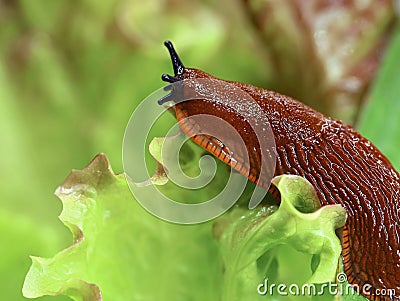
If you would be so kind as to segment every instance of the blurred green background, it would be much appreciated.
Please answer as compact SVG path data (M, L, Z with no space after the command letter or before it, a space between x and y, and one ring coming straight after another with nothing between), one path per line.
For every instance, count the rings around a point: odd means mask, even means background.
M394 95L385 98L388 104L375 105L383 97L376 92L364 110L365 95L394 27L394 12L389 2L381 1L377 17L372 19L364 34L350 42L358 56L335 55L345 66L351 58L355 63L341 73L330 74L332 63L325 59L343 51L330 47L331 51L307 52L310 46L319 44L296 34L297 25L288 22L288 13L297 1L282 1L282 8L272 3L262 7L263 1L218 1L205 0L187 1L179 0L161 1L115 0L105 1L83 0L78 1L56 0L0 0L0 194L0 296L2 300L24 300L21 293L22 283L30 265L29 255L51 256L71 244L71 235L57 218L61 210L61 203L52 193L73 168L82 169L98 152L106 153L116 173L122 172L122 140L126 124L136 105L149 94L164 85L160 78L162 73L173 73L167 52L162 43L166 38L173 41L185 65L202 69L220 78L247 82L258 86L274 88L305 100L324 111L350 122L360 121L364 132L372 139L381 136L376 130L389 110L395 120L389 125L393 129L379 146L396 152L399 140L392 144L393 137L399 137L397 117L399 113L397 102L389 102L399 94L391 90L391 82L399 79L388 66L389 86L383 88ZM355 93L336 87L347 87L350 76L359 80L361 88ZM354 28L353 18L358 17L357 13L348 12L348 27L340 28L336 33ZM266 9L276 12L270 23L259 23ZM319 100L334 95L339 99L335 105L325 105ZM306 14L304 20L317 20L319 9L312 10L315 15ZM328 44L347 43L335 35ZM399 62L399 49L392 53L394 62ZM294 64L286 66L273 63L286 60ZM333 82L332 89L327 92L321 88ZM66 296L40 299L67 300ZM365 76L365 66L369 66L370 76ZM376 7L372 5L363 9L376 11ZM341 115L344 111L334 108L344 108L351 113ZM303 91L290 87L303 85ZM375 120L373 124L365 121L367 117ZM316 30L315 30L306 34L315 36ZM276 58L280 48L282 57ZM271 35L276 37L268 42Z

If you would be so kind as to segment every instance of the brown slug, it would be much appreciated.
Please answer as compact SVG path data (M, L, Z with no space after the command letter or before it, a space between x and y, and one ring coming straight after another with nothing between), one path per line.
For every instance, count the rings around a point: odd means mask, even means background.
M175 73L174 77L163 73L162 80L172 83L188 79L211 79L231 84L245 92L261 107L271 126L275 139L276 150L275 163L275 175L286 174L300 175L308 180L314 187L322 205L341 204L347 212L348 216L341 239L344 270L350 283L357 286L372 285L369 294L360 292L371 300L400 300L400 177L389 161L373 144L350 127L337 120L330 118L287 96L244 83L220 80L205 72L184 66L170 42L166 40L165 45L169 51ZM190 128L194 125L182 119L200 114L213 114L226 120L240 131L245 123L242 117L231 110L225 110L209 100L195 99L174 104L176 117L182 130L192 138L194 142L200 145L258 185L269 188L269 184L264 181L260 169L260 148L252 135L244 134L244 141L249 151L250 164L239 164L242 159L237 152L230 153L226 148L225 142L206 135L193 135ZM394 296L383 296L384 289L394 289ZM173 99L171 93L159 101L160 104Z

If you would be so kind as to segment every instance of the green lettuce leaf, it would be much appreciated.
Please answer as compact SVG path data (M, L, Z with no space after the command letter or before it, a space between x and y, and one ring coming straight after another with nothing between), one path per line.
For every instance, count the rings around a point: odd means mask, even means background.
M63 210L59 218L73 233L74 244L51 258L32 257L32 265L26 277L23 289L24 296L30 298L46 295L66 294L74 300L201 300L213 300L218 293L221 280L221 264L217 248L211 234L211 222L190 226L183 226L167 223L153 216L144 210L132 196L124 175L114 175L110 168L106 155L98 155L85 169L73 171L55 193L63 201Z
M248 210L246 206L238 205L216 221L195 225L177 225L162 221L144 210L132 196L124 175L114 175L105 155L98 155L84 170L74 170L56 192L64 206L59 219L73 232L73 245L50 258L32 257L32 265L26 277L23 289L24 296L29 298L64 294L75 300L253 300L266 297L257 293L257 288L267 277L273 283L324 283L335 279L341 248L335 230L344 224L346 217L344 209L338 205L319 207L319 202L311 185L301 177L285 175L274 179L274 183L281 192L282 202L279 207L275 205L262 205L253 210ZM284 296L276 296L276 300L289 300Z
M217 232L225 265L223 296L222 300L252 300L265 299L262 292L266 289L264 281L268 279L269 283L284 284L288 286L293 283L301 287L302 283L320 284L335 280L336 273L341 250L340 242L334 231L343 226L346 219L346 211L339 205L331 205L320 208L319 201L311 184L303 178L296 176L284 175L274 178L273 182L280 191L282 200L280 206L263 206L251 211L242 208L237 208L217 223ZM274 300L288 300L286 296L278 296L275 290ZM311 272L311 261L314 257L318 261ZM269 290L266 295L272 298ZM284 244L292 248L283 248ZM305 296L297 296L301 300ZM258 284L261 291L257 291Z

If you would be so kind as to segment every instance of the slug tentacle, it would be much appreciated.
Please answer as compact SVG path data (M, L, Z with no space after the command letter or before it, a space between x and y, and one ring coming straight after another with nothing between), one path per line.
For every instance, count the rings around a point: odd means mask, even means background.
M163 81L171 83L177 82L181 80L181 79L178 78L170 75L168 74L162 74L161 78L162 78Z
M171 42L167 40L167 41L164 42L164 44L167 48L170 54L171 60L172 62L175 75L176 76L183 75L184 73L185 68Z
M162 74L161 79L166 82L173 84L178 82L183 81L184 77L185 68L173 46L170 41L165 41L164 44L167 48L169 52L171 59L174 71L174 76L167 74ZM158 100L158 104L161 105L167 102L181 100L182 95L183 91L183 86L174 85L170 85L166 87L163 90L168 91L172 90L171 93L165 96Z
M172 93L165 95L165 96L158 100L158 104L161 105L162 105L170 101L174 101L175 97L174 97L173 93Z

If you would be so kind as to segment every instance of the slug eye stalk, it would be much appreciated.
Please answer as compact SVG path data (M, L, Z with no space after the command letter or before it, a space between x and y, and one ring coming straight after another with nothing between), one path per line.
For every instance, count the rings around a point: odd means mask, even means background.
M172 84L183 80L185 68L171 42L167 40L164 43L168 50L170 55L173 67L174 72L174 76L167 74L162 74L161 79L165 82L172 83ZM158 99L158 104L161 105L167 102L176 100L177 95L179 92L182 93L182 91L175 91L178 90L183 90L181 89L176 89L176 87L171 85L166 87L165 91L172 90L170 94L168 94L159 100Z
M164 42L164 44L167 48L169 52L171 59L174 71L174 76L182 80L181 75L183 75L185 68L171 42L167 40L167 41ZM167 75L165 75L169 78L173 78L171 76ZM163 81L164 79L164 74L163 76Z

